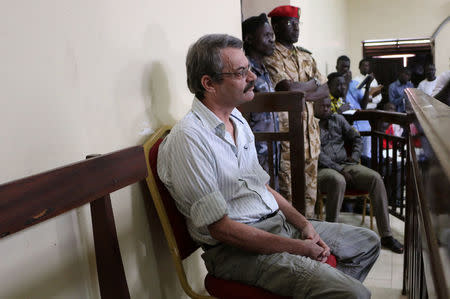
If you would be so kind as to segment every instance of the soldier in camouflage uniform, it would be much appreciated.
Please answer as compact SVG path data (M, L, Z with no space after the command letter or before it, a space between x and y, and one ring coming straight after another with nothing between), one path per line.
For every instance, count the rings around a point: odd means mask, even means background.
M282 6L274 9L269 14L274 32L276 37L275 50L272 56L265 58L264 62L270 73L273 84L276 85L284 80L288 80L295 83L300 82L308 82L313 80L318 84L323 84L327 81L320 73L310 51L293 45L298 41L299 29L300 8L292 6ZM314 117L313 106L313 102L306 102L305 109L302 116L303 120L304 133L305 165L305 204L306 202L305 216L310 218L314 216L314 210L317 194L317 173L318 159L320 151L320 132L318 124L318 120ZM281 149L281 156L279 178L280 193L288 200L292 202L289 142L282 142ZM286 111L279 114L280 131L285 132L289 130L288 125L288 115Z

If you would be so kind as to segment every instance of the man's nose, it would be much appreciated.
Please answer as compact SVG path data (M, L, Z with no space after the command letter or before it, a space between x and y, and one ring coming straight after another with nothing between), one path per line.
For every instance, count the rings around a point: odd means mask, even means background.
M247 80L245 81L252 81L256 79L257 77L255 73L253 73L250 69L247 76Z

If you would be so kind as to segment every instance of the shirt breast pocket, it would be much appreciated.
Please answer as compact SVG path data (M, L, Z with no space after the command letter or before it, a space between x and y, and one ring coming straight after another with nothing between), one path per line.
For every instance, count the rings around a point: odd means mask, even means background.
M242 170L251 169L251 168L254 162L258 163L256 150L254 141L252 140L244 144L240 152L239 162L241 171Z

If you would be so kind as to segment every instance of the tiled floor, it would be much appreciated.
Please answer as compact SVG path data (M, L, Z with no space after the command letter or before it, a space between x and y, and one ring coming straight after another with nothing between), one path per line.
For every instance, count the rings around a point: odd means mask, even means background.
M377 261L364 282L364 284L372 293L372 299L393 299L408 298L401 294L402 285L403 263L404 254L397 254L383 248ZM404 234L404 223L398 219L390 215L391 228L394 236L403 244ZM361 226L361 215L350 213L340 213L339 222L351 224L357 226ZM369 228L370 221L367 215L363 226ZM375 218L374 220L374 226L376 227Z

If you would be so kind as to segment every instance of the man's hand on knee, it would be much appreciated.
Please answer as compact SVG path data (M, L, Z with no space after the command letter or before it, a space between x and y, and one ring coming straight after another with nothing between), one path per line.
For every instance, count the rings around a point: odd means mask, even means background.
M314 244L320 247L322 250L321 252L316 258L310 257L323 263L324 263L328 260L327 259L330 254L330 249L324 241L323 241L315 230L311 223L307 222L309 223L302 229L302 238L309 241Z

